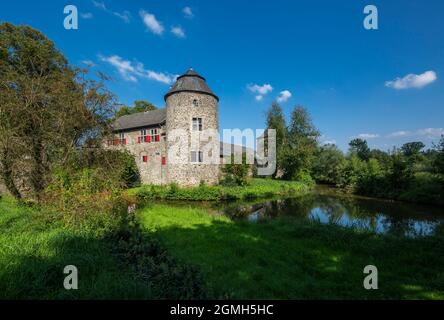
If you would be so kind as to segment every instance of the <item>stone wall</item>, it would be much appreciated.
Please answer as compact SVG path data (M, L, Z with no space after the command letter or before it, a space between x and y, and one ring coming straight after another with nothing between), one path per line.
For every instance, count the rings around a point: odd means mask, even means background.
M151 139L151 142L138 141L141 134L140 129L137 129L129 131L125 131L124 134L126 141L125 145L112 146L109 148L126 149L132 154L133 154L141 176L141 182L144 184L156 184L158 185L167 183L166 172L166 166L162 164L162 157L166 155L165 135L164 126L159 127L147 127L147 129L152 129L157 128L161 140L157 142ZM143 158L144 154L148 157L147 162L143 162ZM115 138L117 139L118 135L116 133Z
M192 118L197 117L202 118L202 130L212 129L217 132L219 127L218 122L218 102L214 97L206 94L186 92L179 92L171 95L167 98L166 129L166 133L169 138L167 142L168 150L176 152L174 163L168 161L167 156L167 178L169 182L174 182L184 186L189 186L198 185L202 180L207 184L217 184L219 181L220 170L219 157L220 150L219 149L218 134L216 139L208 140L207 137L198 137L197 145L192 145L191 138L192 140ZM196 164L190 162L190 151L205 151L210 144L214 145L213 151L203 153L204 161L209 158L218 159L212 164ZM181 129L184 133L188 145L186 146L187 152L180 148L175 140L173 133L177 129ZM194 105L193 100L197 100L198 106Z

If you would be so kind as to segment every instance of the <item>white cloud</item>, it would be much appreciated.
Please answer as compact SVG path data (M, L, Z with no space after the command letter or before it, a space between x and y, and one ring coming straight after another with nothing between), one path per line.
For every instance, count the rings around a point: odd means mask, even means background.
M85 12L87 13L80 13L80 16L84 19L89 19L93 18L93 14L89 12Z
M427 138L432 139L441 137L441 135L444 135L444 128L422 128L424 129L419 129L415 131L405 131L403 130L394 132L387 135L386 137L391 138L400 138L404 137L419 138L417 139L423 138Z
M128 81L137 82L137 79L134 74L135 73L135 69L132 65L130 61L126 60L124 60L120 57L116 55L112 55L114 56L105 57L103 56L99 56L100 60L108 63L114 67L124 79Z
M113 55L108 57L100 56L99 57L100 60L108 63L114 67L122 77L125 81L137 82L139 78L145 78L157 81L163 83L168 84L172 84L176 80L177 76L167 73L160 72L156 72L151 70L145 69L143 64L137 62L133 64L131 61L122 59L121 56Z
M96 1L92 0L93 5L98 8L102 10L107 11L107 9L105 3L102 1Z
M114 15L120 18L125 22L128 23L130 22L130 18L131 16L129 12L127 11L122 12L124 13L114 12L113 11L113 15Z
M273 90L273 87L269 84L263 84L262 86L255 84L251 85L248 85L248 89L252 92L254 93L258 93L262 95L266 95L267 94Z
M366 139L371 139L378 138L379 136L378 134L366 133L362 133L358 135L359 138Z
M180 38L184 38L186 37L185 32L182 28L183 27L177 26L175 27L171 27L171 31L176 37Z
M388 137L403 137L407 136L411 134L409 131L404 131L400 130L402 131L398 131L388 134Z
M417 134L420 136L425 136L429 138L438 138L442 135L444 135L444 128L424 128L426 129L421 129L417 131Z
M292 95L292 93L288 90L283 90L285 91L281 91L277 99L278 102L286 102Z
M160 35L164 32L164 28L161 22L160 22L156 19L155 15L152 14L141 9L139 13L146 27L150 30L155 34Z
M255 97L256 101L260 101L262 100L264 95L266 95L273 90L273 87L269 84L258 85L256 84L251 84L247 86L247 87L250 92L258 94Z
M191 8L187 6L183 8L182 11L185 17L188 18L193 18L194 16L194 15Z
M138 63L136 67L137 75L141 77L143 77L163 83L167 84L171 84L175 81L178 76L179 75L174 75L167 73L160 72L156 72L151 70L147 70L145 69L143 64L139 63Z
M413 74L409 74L403 77L404 78L399 78L399 77L394 80L385 82L385 86L399 90L407 89L412 88L421 88L426 86L432 83L437 79L437 74L433 71L427 71L419 75Z
M121 13L113 11L108 9L103 1L98 1L92 0L93 5L98 8L121 19L125 22L128 23L130 22L130 18L131 16L129 12L128 11L124 11Z

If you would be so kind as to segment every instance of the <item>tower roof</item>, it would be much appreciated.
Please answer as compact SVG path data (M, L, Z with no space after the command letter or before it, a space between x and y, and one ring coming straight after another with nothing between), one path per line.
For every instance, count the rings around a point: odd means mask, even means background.
M174 93L185 92L192 92L206 94L210 95L219 100L219 99L208 86L204 77L195 72L191 67L186 73L178 77L176 81L165 96L164 98L166 102L168 97Z

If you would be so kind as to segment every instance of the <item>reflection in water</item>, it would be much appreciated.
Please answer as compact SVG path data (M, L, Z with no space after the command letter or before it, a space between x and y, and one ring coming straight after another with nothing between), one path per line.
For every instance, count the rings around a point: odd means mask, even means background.
M227 204L222 207L218 203L219 210L235 219L245 219L249 221L256 222L282 216L313 220L322 223L328 223L368 230L379 233L411 236L431 235L444 232L444 209L433 207L390 201L350 196L345 196L323 186L311 194L303 197L273 200L259 203L235 203Z

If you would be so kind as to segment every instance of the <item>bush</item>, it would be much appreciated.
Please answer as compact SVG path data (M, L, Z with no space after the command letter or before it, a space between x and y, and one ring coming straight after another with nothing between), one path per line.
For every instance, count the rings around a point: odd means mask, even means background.
M430 203L440 205L444 205L444 194L442 190L443 179L437 175L435 175L428 173L418 173L414 175L413 181L408 189L404 191L399 194L399 198L400 200L416 202L421 203Z
M341 165L345 160L345 158L341 150L340 150L334 145L327 145L319 148L319 149L313 162L312 172L315 180L321 183L335 184L339 181L340 177L340 169Z
M202 185L198 187L184 188L179 187L175 184L166 186L146 185L128 191L129 196L135 196L140 202L157 199L176 200L211 201L214 201L259 198L264 198L278 195L287 196L292 196L307 192L314 186L314 183L308 175L303 182L299 181L283 181L268 179L252 179L249 185L245 186L227 186L223 185L215 186L208 186Z
M121 220L121 224L117 230L107 238L112 245L112 252L125 266L134 270L141 280L150 284L155 297L163 299L207 299L210 295L205 286L202 274L197 267L183 263L170 255L162 244L150 234L143 232L133 215L128 215L125 219Z
M222 185L231 186L243 186L247 185L249 181L248 176L250 166L246 162L246 155L245 152L242 156L242 163L238 164L235 163L233 154L231 157L230 163L224 165L222 169L222 173L224 174L223 180L221 182Z

